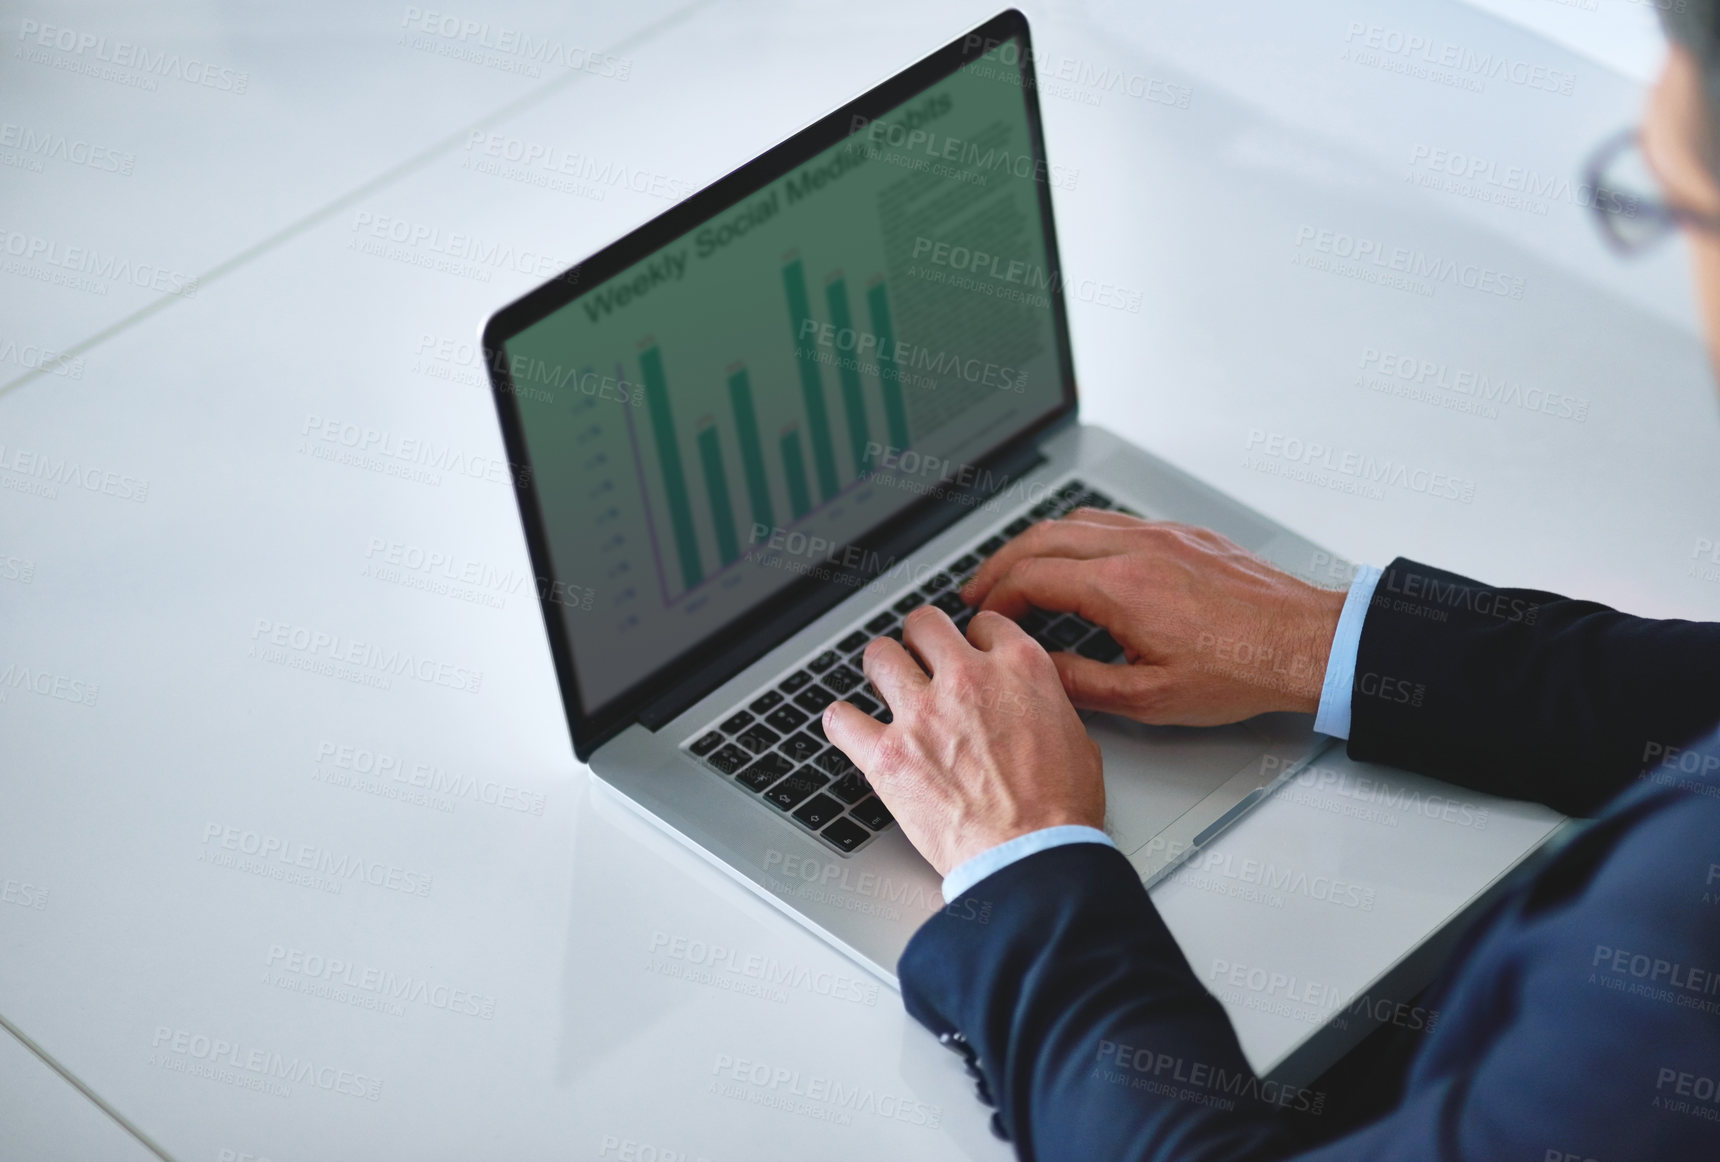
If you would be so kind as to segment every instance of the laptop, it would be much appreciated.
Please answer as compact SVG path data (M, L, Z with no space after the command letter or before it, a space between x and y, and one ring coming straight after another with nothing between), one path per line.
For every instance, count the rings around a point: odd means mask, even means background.
M920 604L936 605L963 627L971 616L956 592L984 559L1035 522L1089 506L1210 527L1295 573L1330 555L1107 430L1080 422L1051 199L1072 175L1046 158L1026 18L1011 9L945 46L493 315L482 335L504 441L519 473L518 501L574 749L601 786L895 987L895 964L913 931L944 904L938 874L917 854L860 772L820 731L823 706L842 698L887 723L891 711L862 673L860 652ZM1093 713L1085 721L1103 751L1109 833L1149 885L1203 846L1325 747L1306 715L1269 715L1221 729L1156 728ZM1033 609L1021 624L1046 647L1123 665L1121 646L1103 629L1071 615ZM1215 642L1214 665L1238 665L1237 652ZM984 900L948 905L981 914Z

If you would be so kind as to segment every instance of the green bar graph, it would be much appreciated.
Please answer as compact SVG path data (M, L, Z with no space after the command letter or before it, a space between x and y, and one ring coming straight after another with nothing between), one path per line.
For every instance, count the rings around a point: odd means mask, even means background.
M865 476L872 470L869 450L870 437L857 352L854 360L840 363L838 370L844 402L852 454L857 476ZM826 285L826 295L831 321L839 335L853 331L845 280L837 276Z
M797 520L807 514L812 507L808 482L797 429L790 427L781 434L780 447L793 515Z
M894 354L893 333L885 283L879 281L869 288L867 294L872 332L877 337L879 353L878 368L891 447L900 450L910 447L908 422L901 384L899 367L890 356Z
M783 276L809 429L815 466L822 498L827 501L833 499L839 491L837 472L819 365L814 348L814 338L808 325L812 320L802 261L797 258L783 266Z
M739 557L739 548L717 429L713 423L701 428L696 436L721 562L725 567Z
M772 528L775 524L773 509L748 374L744 368L739 368L729 375L728 388L739 442L753 520L756 524Z
M648 393L647 401L651 424L662 472L684 585L689 589L698 585L703 577L689 499L659 349L653 345L640 354L640 366Z

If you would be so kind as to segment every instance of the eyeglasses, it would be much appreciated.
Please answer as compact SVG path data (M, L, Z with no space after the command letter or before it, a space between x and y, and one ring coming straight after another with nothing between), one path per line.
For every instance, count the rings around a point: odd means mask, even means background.
M1720 232L1720 218L1674 205L1657 192L1661 185L1642 151L1638 131L1632 127L1613 136L1599 145L1584 168L1585 185L1602 235L1617 254L1636 255L1682 226Z

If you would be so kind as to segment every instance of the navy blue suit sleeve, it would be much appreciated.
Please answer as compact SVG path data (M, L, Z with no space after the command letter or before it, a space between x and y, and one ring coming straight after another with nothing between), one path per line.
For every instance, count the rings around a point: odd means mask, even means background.
M974 887L972 897L993 907L953 906L929 920L911 940L898 969L909 1013L937 1034L960 1033L972 1048L1003 1125L1025 1162L1441 1162L1562 1156L1672 1160L1720 1157L1720 1001L1701 1014L1676 1002L1667 982L1713 982L1715 975L1689 966L1720 963L1720 938L1699 885L1714 872L1717 806L1688 800L1677 826L1633 835L1618 858L1596 866L1636 817L1599 825L1572 847L1563 887L1517 899L1469 952L1474 971L1460 971L1440 1002L1448 1018L1418 1056L1399 1106L1358 1130L1312 1148L1296 1141L1286 1110L1321 1111L1324 1094L1261 1081L1251 1073L1221 1006L1198 982L1127 861L1116 850L1088 843L1046 850L1003 869ZM1631 974L1660 973L1659 997Z
M1024 1159L1176 1159L1186 1162L1281 1158L1292 1148L1277 1087L1263 1086L1252 1074L1220 1004L1197 981L1127 860L1112 847L1079 843L1038 852L982 880L969 894L994 907L951 907L931 918L913 937L898 966L908 1012L938 1035L958 1031L975 1051L1001 1120ZM1282 1100L1300 1101L1300 1090Z
M1591 815L1668 748L1708 733L1720 718L1720 624L1639 618L1599 604L1535 590L1497 588L1400 557L1384 571L1364 623L1357 658L1348 753L1353 759L1391 764L1491 793L1542 802L1568 814Z

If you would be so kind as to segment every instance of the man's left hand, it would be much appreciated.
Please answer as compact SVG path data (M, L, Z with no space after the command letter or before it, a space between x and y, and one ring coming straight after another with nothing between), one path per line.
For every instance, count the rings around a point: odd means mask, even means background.
M1070 702L1049 655L1012 620L992 611L975 615L964 638L944 612L924 606L906 617L902 642L880 637L866 648L863 664L867 676L892 710L893 722L884 726L847 702L831 703L824 715L825 734L860 768L916 848L943 874L993 846L1040 828L1069 824L1102 826L1105 804L1100 753Z

